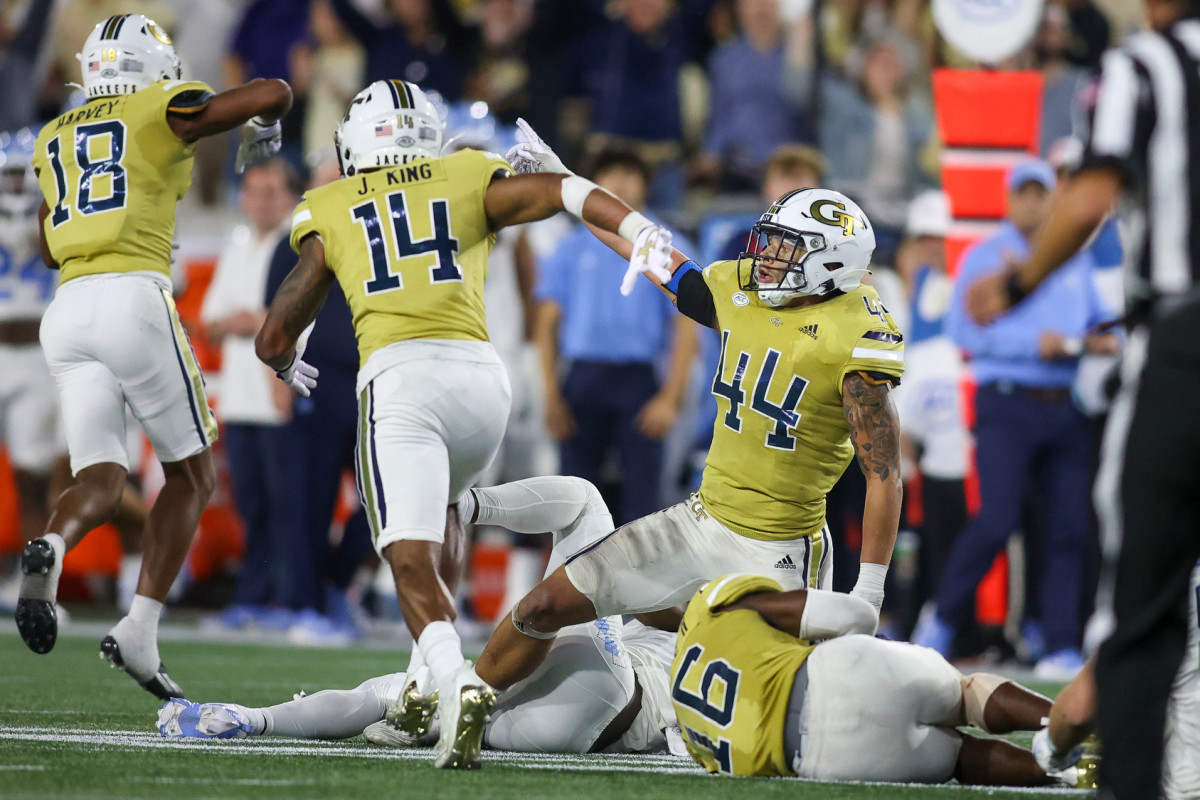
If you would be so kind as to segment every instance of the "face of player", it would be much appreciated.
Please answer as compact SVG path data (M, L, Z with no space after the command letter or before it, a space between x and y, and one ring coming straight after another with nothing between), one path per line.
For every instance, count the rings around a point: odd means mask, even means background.
M782 237L773 236L768 238L766 246L760 254L756 266L756 279L760 284L775 285L783 280L790 262L795 263L800 261L806 254L806 250L793 241L786 240Z
M275 229L286 220L295 204L296 199L288 189L286 178L282 169L277 166L266 165L261 167L248 169L244 176L241 197L242 211L259 234L264 234Z

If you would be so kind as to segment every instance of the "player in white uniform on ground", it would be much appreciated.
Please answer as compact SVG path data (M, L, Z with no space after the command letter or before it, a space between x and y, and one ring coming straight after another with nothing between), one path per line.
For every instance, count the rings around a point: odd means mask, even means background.
M41 198L32 167L36 132L26 128L12 133L0 133L0 434L6 447L20 501L22 539L29 542L45 530L50 467L66 449L61 437L55 386L38 341L39 323L54 293L57 275L44 267L38 248L38 208Z
M619 615L564 629L538 671L508 691L493 709L483 742L492 749L528 752L644 752L664 749L666 730L675 724L667 680L674 649L675 634L651 629L635 621L623 625ZM351 690L327 690L263 709L220 703L197 704L174 698L163 706L157 727L164 736L194 738L239 738L258 734L320 739L348 738L365 732L371 742L404 745L410 743L383 721L388 708L398 701L410 678L402 672L370 679ZM548 572L560 566L567 556L600 540L612 529L612 519L596 488L583 479L543 476L470 492L459 507L465 514L524 533L553 532L554 544Z

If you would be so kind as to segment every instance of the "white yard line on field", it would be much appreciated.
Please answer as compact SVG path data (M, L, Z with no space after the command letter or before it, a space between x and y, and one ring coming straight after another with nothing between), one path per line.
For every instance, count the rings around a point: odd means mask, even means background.
M0 725L0 753L4 742L47 742L59 746L74 745L82 749L107 748L141 750L205 751L219 755L298 756L344 757L393 760L432 761L432 749L396 749L367 745L271 738L230 740L165 739L155 732L112 730L85 730L53 727ZM600 754L587 755L520 753L484 751L484 761L527 769L577 771L645 773L703 776L701 769L685 759L664 755L634 755ZM1014 788L950 784L940 788L949 791L992 793L998 791L1036 795L1089 796L1089 791L1064 788ZM290 783L264 780L235 780L222 783L243 783L247 785L290 785ZM204 779L142 778L145 783L180 781L199 784ZM876 783L881 786L909 786L905 784ZM803 779L781 779L814 782ZM13 769L24 765L6 767Z

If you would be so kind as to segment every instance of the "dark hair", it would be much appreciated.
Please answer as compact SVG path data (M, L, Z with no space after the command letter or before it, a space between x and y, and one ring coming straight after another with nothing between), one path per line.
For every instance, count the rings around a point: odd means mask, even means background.
M652 176L652 170L648 163L635 152L628 149L611 147L599 151L593 159L589 172L594 180L605 171L616 169L623 169L638 172L644 183L649 186Z
M298 169L288 160L280 156L276 156L264 161L255 163L247 166L243 175L243 182L246 175L253 171L261 169L277 169L281 171L286 187L290 193L299 196L303 194L305 186L304 179Z

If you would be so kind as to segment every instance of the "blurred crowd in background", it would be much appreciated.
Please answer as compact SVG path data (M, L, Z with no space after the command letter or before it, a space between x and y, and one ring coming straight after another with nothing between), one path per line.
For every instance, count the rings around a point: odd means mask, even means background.
M517 117L527 119L568 164L680 232L677 246L702 263L737 257L753 219L784 191L817 184L842 191L860 203L877 230L872 280L906 337L908 371L897 397L905 433L906 511L885 607L886 631L958 656L990 651L1038 664L1048 678L1075 670L1097 559L1088 492L1107 375L1121 338L1104 327L1120 314L1120 240L1112 223L1086 253L1000 330L973 327L951 275L992 271L1019 254L1041 222L1057 174L1078 159L1079 104L1107 47L1141 24L1126 3L1067 0L1049 1L1033 43L1000 68L1038 70L1043 77L1040 157L1010 171L1008 220L958 264L945 264L950 212L940 187L939 142L930 96L932 69L973 66L937 35L928 0L20 0L0 5L0 130L14 132L54 117L80 98L76 54L96 22L115 13L144 12L171 33L188 77L223 89L257 77L285 79L296 94L279 159L234 175L232 137L205 139L198 147L193 187L177 211L177 293L221 420L222 486L206 519L197 548L180 599L213 608L209 626L285 630L300 643L339 643L359 638L389 607L387 581L374 581L369 535L353 493L357 358L346 304L327 302L308 352L323 376L313 398L296 398L255 359L252 344L270 297L295 260L286 242L291 210L304 189L338 177L331 136L350 98L371 80L397 77L420 84L444 110L455 144L505 152ZM620 261L585 231L558 219L501 235L492 258L487 298L491 335L511 374L515 399L507 437L492 481L559 472L589 478L604 490L619 524L681 500L697 484L716 406L710 393L716 337L682 317L648 284L626 299L618 295ZM481 529L462 618L486 621L541 577L545 541ZM829 499L837 590L853 585L863 489L853 465ZM152 464L132 494L117 595L131 597L140 492L154 492ZM975 602L975 590L999 553L1007 553L1009 594L999 616ZM46 464L20 465L9 453L25 503L52 472ZM237 529L227 548L215 529Z

